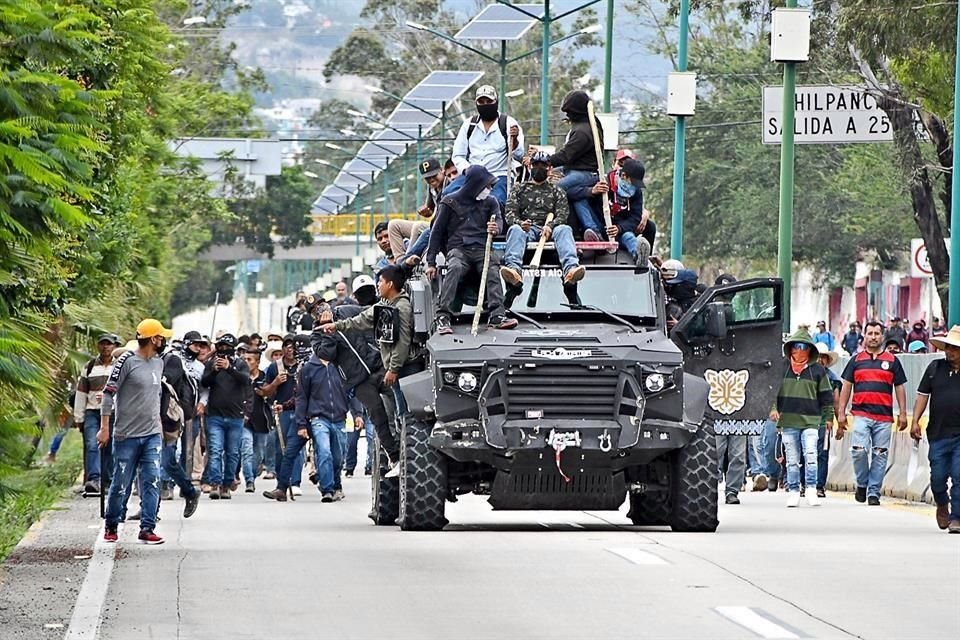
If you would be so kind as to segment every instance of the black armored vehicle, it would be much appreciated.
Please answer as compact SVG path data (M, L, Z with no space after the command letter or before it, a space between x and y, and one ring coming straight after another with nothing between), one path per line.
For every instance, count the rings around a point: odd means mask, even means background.
M409 282L415 314L415 328L427 353L427 369L400 381L410 412L400 420L401 440L400 478L387 479L375 463L372 518L379 525L399 524L403 530L440 530L446 525L445 504L468 492L487 496L495 510L617 510L629 499L629 517L635 525L667 525L677 531L715 531L718 525L718 468L714 432L758 433L776 394L781 368L782 282L767 277L718 285L704 291L671 328L667 325L665 285L657 268L637 268L626 253L586 250L587 278L578 285L564 287L556 255L548 244L540 268L524 268L522 289L509 292L510 313L521 322L515 330L482 329L475 337L470 331L477 286L467 283L458 294L464 305L452 335L428 335L434 315L434 292L440 281L417 277Z

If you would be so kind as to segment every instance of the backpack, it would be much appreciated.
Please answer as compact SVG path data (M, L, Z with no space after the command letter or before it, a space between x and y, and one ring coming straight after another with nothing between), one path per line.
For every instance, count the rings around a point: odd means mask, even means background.
M467 153L466 158L469 162L470 155L469 142L480 121L480 116L477 115L470 119L470 124L467 130L467 134L466 138L467 142ZM508 146L509 146L509 138L507 132L507 118L506 114L499 114L498 119L498 126L501 133Z
M162 389L161 394L161 422L163 430L163 438L165 443L169 444L178 440L184 425L184 414L183 409L180 403L180 399L173 387L164 376L161 380Z

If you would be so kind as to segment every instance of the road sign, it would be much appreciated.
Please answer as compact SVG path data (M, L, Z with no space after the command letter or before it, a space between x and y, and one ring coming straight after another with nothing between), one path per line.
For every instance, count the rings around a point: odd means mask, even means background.
M923 240L919 238L911 239L911 277L918 278L932 278L933 274L932 269L930 266L927 251ZM949 238L945 238L948 254L950 253Z
M800 144L822 144L888 142L893 140L892 127L886 114L878 105L874 97L866 93L864 87L815 85L811 86L796 86L796 106L795 143ZM779 86L766 86L763 91L762 112L763 144L780 144L782 132L783 87Z

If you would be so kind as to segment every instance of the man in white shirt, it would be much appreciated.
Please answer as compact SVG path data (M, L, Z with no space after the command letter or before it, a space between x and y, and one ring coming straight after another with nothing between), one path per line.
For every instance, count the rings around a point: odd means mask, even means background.
M442 196L450 195L462 187L465 179L463 174L470 165L483 165L497 180L491 194L504 208L507 197L507 174L513 167L513 160L522 161L524 154L524 137L518 122L512 117L499 113L498 94L491 85L483 85L476 90L476 102L478 115L463 123L454 142L452 159L460 175L443 190Z

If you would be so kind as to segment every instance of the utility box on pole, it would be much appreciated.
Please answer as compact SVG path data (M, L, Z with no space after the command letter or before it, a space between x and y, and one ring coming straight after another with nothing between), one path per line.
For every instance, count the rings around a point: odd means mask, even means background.
M808 9L780 8L773 11L771 26L771 61L780 63L793 62L805 62L809 60L810 38L810 13Z
M667 113L671 116L691 116L695 115L697 73L693 72L672 72L668 75L667 98Z

